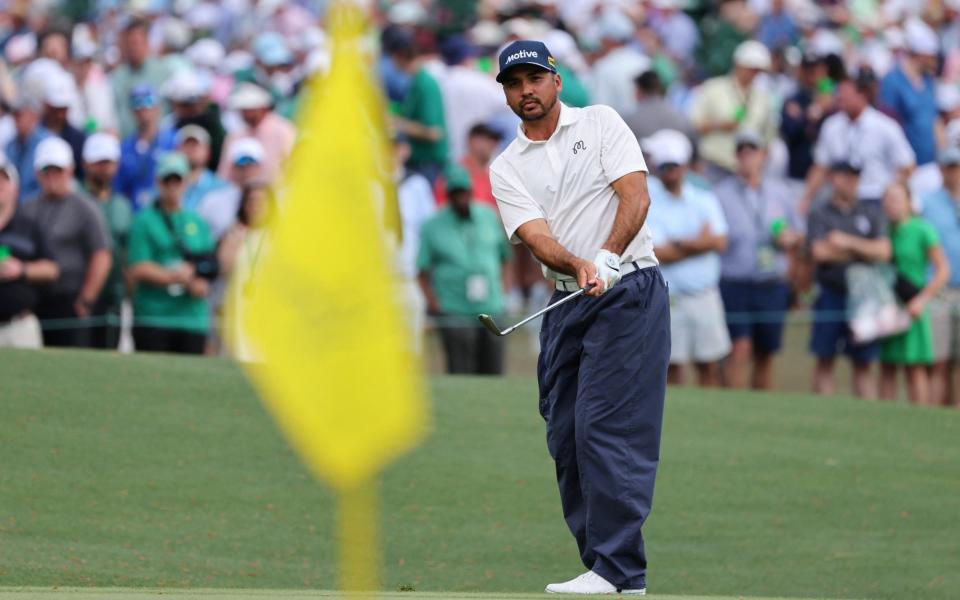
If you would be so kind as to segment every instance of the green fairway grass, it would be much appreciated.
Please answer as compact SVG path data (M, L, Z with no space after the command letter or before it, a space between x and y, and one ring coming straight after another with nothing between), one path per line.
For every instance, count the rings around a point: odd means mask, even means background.
M222 360L64 351L0 351L0 449L0 585L9 586L0 595L34 599L63 596L50 587L187 588L173 597L270 597L273 589L330 589L337 585L332 496L312 479L287 447L236 367ZM960 580L960 412L802 396L700 391L682 388L669 391L662 458L654 510L645 530L650 561L650 592L679 596L834 598L956 598ZM478 592L502 600L540 592L546 583L571 578L581 571L574 543L563 522L532 379L435 378L431 383L435 429L425 445L390 468L382 479L383 588L403 598L452 597L449 592ZM195 588L257 589L261 592L202 591ZM66 590L75 600L102 596Z
M298 590L226 590L222 589L188 590L166 589L145 590L114 588L70 588L48 589L26 588L16 589L0 587L0 600L103 600L154 600L168 597L177 600L266 600L276 598L283 600L306 598L351 598L340 593L328 591ZM547 597L544 593L533 594L494 593L490 594L447 592L381 592L372 597L376 600L541 600ZM645 597L650 600L736 600L732 597L651 595ZM552 595L548 598L574 598L583 596ZM767 598L751 598L748 600L776 600ZM362 597L352 597L356 600L367 600Z

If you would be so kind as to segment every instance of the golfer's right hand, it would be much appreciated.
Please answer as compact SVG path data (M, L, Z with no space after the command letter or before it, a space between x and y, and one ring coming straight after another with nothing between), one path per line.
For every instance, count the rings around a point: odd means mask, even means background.
M578 287L583 288L593 284L594 287L585 293L587 296L598 297L605 291L604 284L597 276L597 267L592 261L580 260L577 264L577 277Z

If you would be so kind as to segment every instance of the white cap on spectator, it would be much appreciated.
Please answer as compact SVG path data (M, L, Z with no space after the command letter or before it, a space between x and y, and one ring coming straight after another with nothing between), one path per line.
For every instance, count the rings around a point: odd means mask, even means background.
M6 154L0 151L0 171L4 172L13 183L18 183L19 179L19 174L14 164L7 158Z
M187 23L195 30L214 30L220 23L222 14L220 9L214 4L207 2L201 2L192 7L184 16Z
M572 69L579 74L585 74L589 73L589 68L583 55L578 48L576 39L569 33L562 30L554 29L547 33L542 40L550 50L555 59L560 63Z
M942 83L938 85L936 96L939 110L946 112L952 112L960 107L960 89L957 85L950 83Z
M948 145L960 147L960 118L955 118L948 122L945 129L945 132Z
M100 132L90 135L84 144L82 154L83 161L87 163L95 163L103 161L119 161L121 153L120 143L116 136L105 132Z
M164 84L164 95L174 102L194 102L206 95L209 91L209 81L197 70L190 68L178 70L169 81Z
M213 70L219 69L223 62L226 54L223 45L218 41L212 38L203 38L190 45L185 52L186 56L195 66Z
M247 82L239 85L230 97L229 102L229 107L234 110L242 110L264 108L269 108L272 103L272 99L269 93L261 87L252 83Z
M75 98L75 89L73 83L68 74L64 73L51 73L48 80L46 82L43 97L44 103L51 107L58 108L67 108L72 104Z
M17 64L28 60L35 56L38 44L35 34L31 33L27 33L14 36L10 38L5 47L5 55L8 61L12 63Z
M189 124L177 130L175 137L175 143L178 147L187 140L195 140L205 145L209 145L211 141L210 134L202 126L195 124Z
M940 48L940 43L937 34L925 23L919 19L913 18L908 21L905 26L905 35L907 48L912 54L927 55L938 55Z
M410 0L401 0L393 5L389 10L387 15L389 22L398 25L417 25L423 23L427 20L427 14L421 3Z
M490 47L498 47L504 43L506 35L502 27L494 21L488 20L480 20L469 32L469 36L473 43L479 46Z
M227 75L232 75L240 71L250 68L254 63L254 57L249 51L243 50L233 50L224 59L219 70L220 73Z
M263 161L264 153L264 148L260 141L255 138L250 137L238 138L230 144L228 151L228 160L231 165L247 160L251 162L260 163Z
M602 13L599 20L600 29L599 29L601 37L614 40L620 42L625 42L632 39L637 29L633 21L620 10L617 9L607 8Z
M739 45L736 49L734 55L734 63L736 66L750 69L769 70L771 66L771 60L770 53L766 46L760 42L753 40L747 40Z
M51 136L40 141L36 147L33 167L36 171L40 171L48 167L58 167L66 169L74 166L74 161L72 149L66 141L59 137Z
M883 32L884 41L889 49L894 50L902 49L906 47L906 42L904 34L900 28L894 27L888 27Z
M653 6L658 9L665 10L677 10L682 9L684 4L683 0L653 0Z
M161 33L164 46L169 49L177 51L181 51L190 44L192 34L190 27L185 21L175 18L168 18L163 21Z
M691 159L693 150L691 142L685 134L676 130L668 129L663 129L641 141L642 148L653 155L653 160L657 167L668 164L687 165Z
M810 51L817 56L822 57L833 55L840 56L844 56L844 46L843 42L837 34L832 31L821 28L816 31L810 40L809 45Z

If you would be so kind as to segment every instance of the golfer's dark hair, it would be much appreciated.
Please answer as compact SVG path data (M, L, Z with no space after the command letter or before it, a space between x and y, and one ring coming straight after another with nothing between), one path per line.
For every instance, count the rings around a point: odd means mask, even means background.
M656 71L648 70L636 77L634 81L638 90L648 96L662 96L666 93L662 81Z
M250 221L248 212L250 200L254 192L262 191L266 193L268 201L268 211L272 210L273 200L272 192L268 184L264 182L253 182L243 187L236 217L238 222L246 226L250 226Z

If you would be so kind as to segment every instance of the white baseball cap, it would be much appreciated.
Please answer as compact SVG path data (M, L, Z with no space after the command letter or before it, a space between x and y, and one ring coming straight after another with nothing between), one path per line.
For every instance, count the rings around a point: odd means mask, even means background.
M213 70L220 68L226 55L223 45L217 40L210 38L204 38L197 41L187 48L185 53L187 57L195 66Z
M255 138L249 137L240 138L231 143L228 150L228 156L229 164L233 165L245 160L251 162L258 163L262 163L264 156L264 148L260 141Z
M909 51L914 54L925 55L937 55L940 50L940 41L936 33L925 23L919 19L915 18L908 21L905 26L905 36L906 46Z
M641 144L644 150L653 155L653 161L657 167L668 164L687 165L691 159L693 151L692 144L687 136L679 131L671 129L663 129L642 140Z
M766 46L759 41L751 40L747 40L739 45L736 49L734 55L734 64L737 66L751 69L768 70L771 68L771 58L770 53Z
M43 100L46 105L56 108L67 108L72 104L75 98L75 89L67 74L63 73L51 73L45 85Z
M189 140L195 140L205 145L209 145L211 141L210 134L202 126L195 124L188 124L177 130L175 137L175 144L178 146Z
M83 147L82 157L85 163L96 163L102 161L111 161L115 162L119 160L121 154L120 143L116 136L105 132L98 132L88 137Z
M48 167L72 168L74 165L74 159L72 149L66 141L59 137L51 136L40 141L36 148L33 166L36 171L40 171Z
M171 79L166 82L163 87L164 95L172 101L186 103L195 102L207 94L210 90L209 80L199 72L191 68L186 68L176 72Z
M242 110L264 108L269 108L272 103L272 99L269 93L261 87L255 84L246 82L239 84L229 99L229 107L234 110Z

